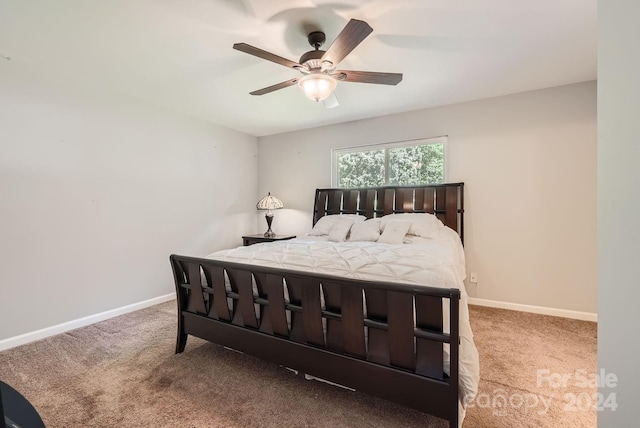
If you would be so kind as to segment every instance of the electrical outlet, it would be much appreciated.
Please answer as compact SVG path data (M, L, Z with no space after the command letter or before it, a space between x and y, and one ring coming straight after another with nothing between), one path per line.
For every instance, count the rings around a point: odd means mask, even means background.
M477 284L478 280L478 276L477 273L473 272L471 272L470 275L470 280L469 278L470 283L472 283Z

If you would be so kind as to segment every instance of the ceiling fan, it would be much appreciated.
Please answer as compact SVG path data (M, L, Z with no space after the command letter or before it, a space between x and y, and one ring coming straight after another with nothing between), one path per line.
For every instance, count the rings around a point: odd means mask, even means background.
M333 93L338 81L393 85L397 85L402 79L402 73L392 73L340 70L335 69L338 64L374 30L367 23L359 20L351 19L326 51L318 49L326 42L326 35L320 31L315 31L308 34L308 42L314 49L303 54L298 63L244 43L237 43L232 46L235 49L278 64L298 70L304 76L291 79L274 85L251 92L250 95L262 95L291 86L297 83L307 97L315 101L323 101L324 106L330 108L339 105Z

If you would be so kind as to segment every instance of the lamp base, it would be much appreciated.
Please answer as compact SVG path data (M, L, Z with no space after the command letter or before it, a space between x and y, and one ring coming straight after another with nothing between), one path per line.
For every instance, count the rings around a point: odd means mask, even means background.
M266 221L268 226L268 230L264 233L264 237L267 238L274 238L276 235L276 233L272 231L271 226L274 217L273 213L268 212L265 216Z

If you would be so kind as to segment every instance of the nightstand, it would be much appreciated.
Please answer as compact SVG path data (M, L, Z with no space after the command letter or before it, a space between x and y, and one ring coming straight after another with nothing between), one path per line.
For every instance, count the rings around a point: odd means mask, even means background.
M242 236L243 241L243 245L246 246L252 245L257 243L278 241L294 239L297 236L293 235L277 235L274 237L269 237L271 238L264 237L264 234L256 234L254 235L250 235Z

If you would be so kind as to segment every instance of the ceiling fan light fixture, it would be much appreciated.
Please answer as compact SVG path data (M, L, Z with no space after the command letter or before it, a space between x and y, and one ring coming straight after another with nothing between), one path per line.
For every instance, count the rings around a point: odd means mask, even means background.
M333 91L336 88L337 82L333 77L320 73L309 74L302 77L298 80L298 84L307 97L317 102L326 99Z

